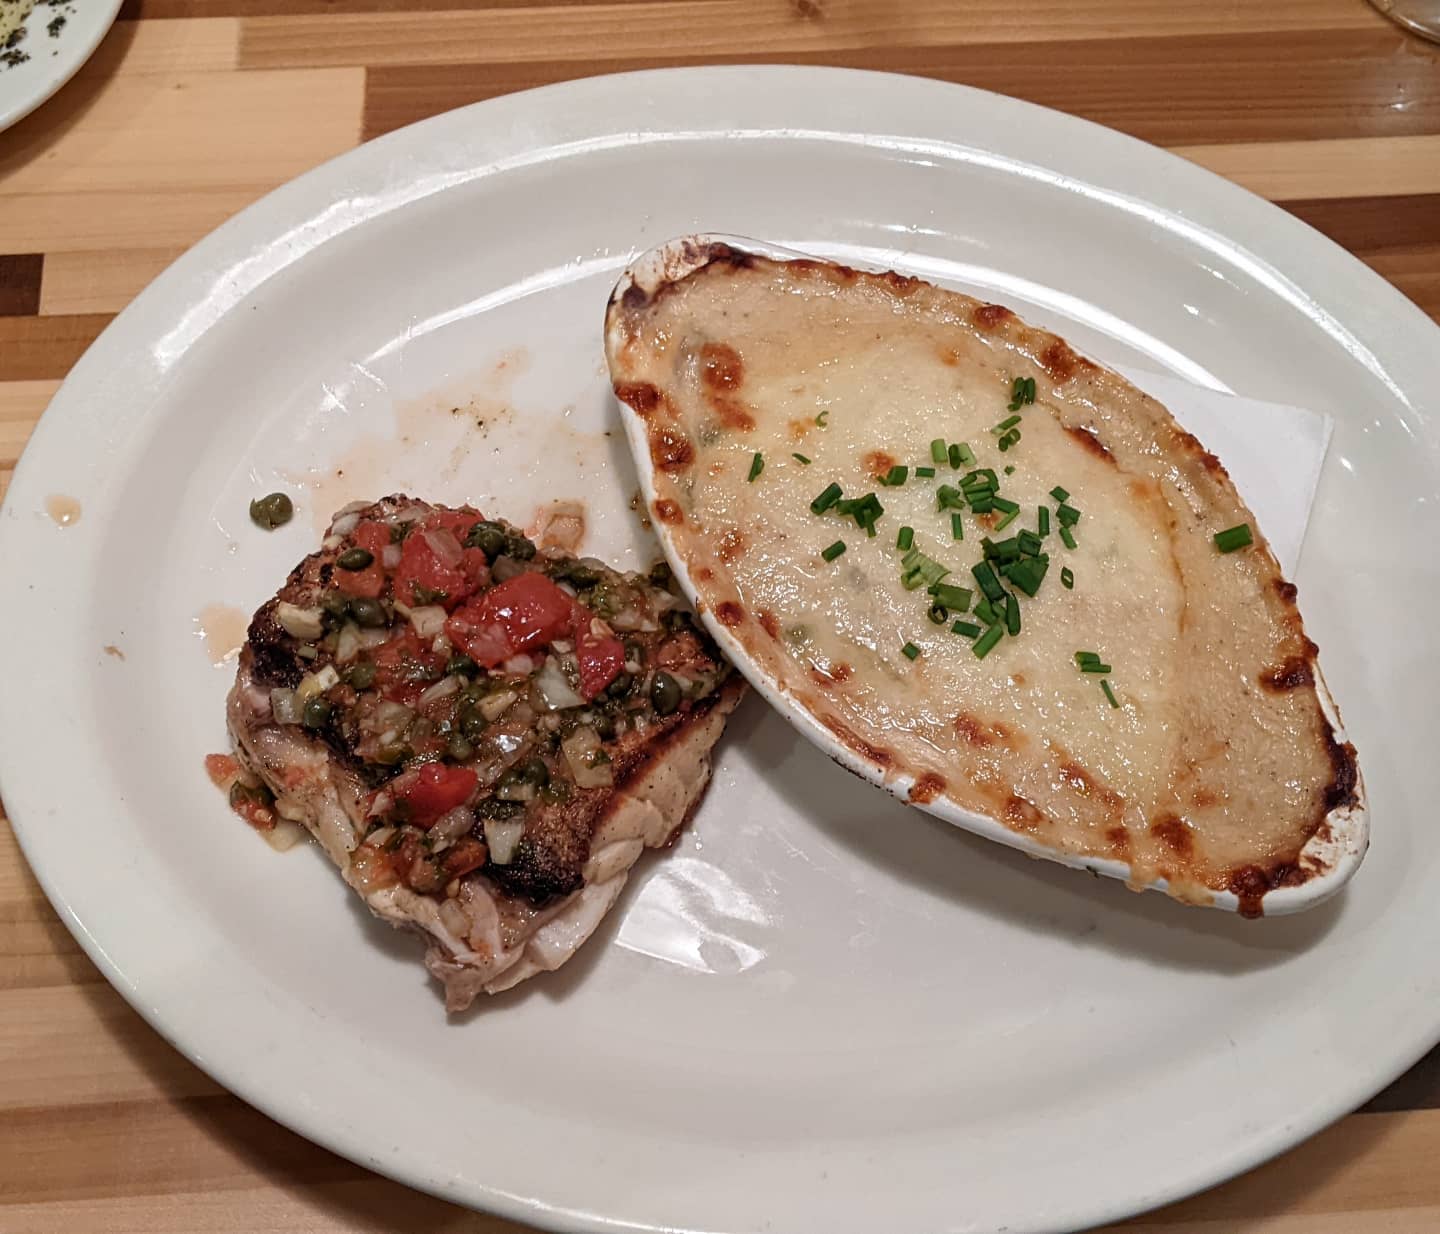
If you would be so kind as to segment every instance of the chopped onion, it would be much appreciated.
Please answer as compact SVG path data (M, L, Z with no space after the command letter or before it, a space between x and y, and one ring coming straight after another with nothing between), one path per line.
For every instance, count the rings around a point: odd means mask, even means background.
M483 698L478 702L477 707L487 722L492 722L499 718L519 697L516 691L507 690L491 694Z
M444 630L447 615L445 609L438 605L427 605L411 609L408 614L408 618L417 635L422 638L433 638Z
M347 507L347 512L343 512L336 517L330 526L330 535L343 538L351 534L360 522L359 510L365 507L361 505L358 509Z
M305 609L285 601L280 601L277 606L276 617L284 629L295 638L307 641L320 638L323 633L322 611L318 609Z
M402 555L402 545L392 543L384 546L381 553L381 563L387 570L394 570L400 563Z
M463 554L462 547L454 534L445 529L433 529L422 532L424 540L441 562L448 567L454 568L460 564Z
M327 691L339 683L339 674L333 665L327 665L314 674L319 692Z
M426 689L419 698L418 705L423 706L454 694L460 690L463 683L461 678L455 674L443 678Z
M304 839L307 833L299 823L287 820L280 820L269 830L263 833L267 842L277 851L287 851Z
M488 818L483 825L491 862L497 865L508 865L513 859L524 832L525 824L523 819L496 820Z
M637 606L630 606L623 609L609 620L615 630L649 632L657 632L660 628L659 624L652 619L647 610Z
M362 646L360 627L355 622L347 622L342 628L337 639L336 650L336 662L343 664L349 663L359 652Z
M495 559L491 566L492 579L497 582L502 582L526 572L525 564L513 557L506 555L501 555Z
M270 693L269 700L272 716L277 724L296 724L300 722L301 709L296 702L294 689L273 689Z
M582 726L575 729L561 741L562 750L577 785L582 788L607 786L613 784L613 770L608 758L604 754L600 737L594 729Z
M572 688L566 679L556 659L552 657L546 660L545 664L535 679L535 684L547 708L551 710L557 710L584 705L584 698Z
M373 629L367 628L360 631L360 640L362 648L371 649L382 645L391 640L391 632L387 629Z
M502 669L506 674L521 676L528 676L535 670L536 662L531 656L522 654L511 657L503 662Z
M432 841L453 841L463 836L472 829L476 820L474 812L467 806L462 805L451 810L441 817L428 831Z

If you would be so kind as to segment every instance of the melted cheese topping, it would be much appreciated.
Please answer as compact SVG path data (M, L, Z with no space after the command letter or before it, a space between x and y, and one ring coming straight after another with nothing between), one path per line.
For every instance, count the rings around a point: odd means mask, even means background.
M1220 468L1155 402L999 308L895 276L860 275L821 263L711 262L642 304L631 298L612 309L611 360L618 395L646 419L659 497L656 509L712 615L738 637L760 667L850 745L889 772L917 777L912 800L944 796L1058 849L1130 862L1135 878L1219 888L1289 875L1305 840L1353 783L1353 766L1335 749L1313 688L1313 651L1268 548L1221 556L1210 535L1251 517ZM1050 508L1049 571L1036 598L1021 597L1022 630L979 660L964 637L929 621L927 592L902 587L898 529L913 526L915 546L953 571L944 582L972 588L983 534L999 540L1036 527L1040 505ZM963 512L964 541L952 540L950 511L937 511L936 489L969 471L931 461L931 439L968 443L1022 514L1000 533L992 516ZM809 504L833 481L851 498L874 492L885 509L873 538L833 511L816 517ZM1006 454L995 446L1015 377L1034 377L1040 397L1021 412L1021 442ZM1074 552L1063 548L1050 490L1060 484L1081 511ZM1112 666L1118 710L1073 658L1083 648ZM876 478L897 463L911 468L903 487L880 487ZM828 564L819 553L838 538L848 550ZM1073 591L1060 585L1063 566L1075 571ZM935 479L916 478L915 466L937 466ZM900 651L908 641L921 650L913 662ZM765 468L748 480L757 451Z

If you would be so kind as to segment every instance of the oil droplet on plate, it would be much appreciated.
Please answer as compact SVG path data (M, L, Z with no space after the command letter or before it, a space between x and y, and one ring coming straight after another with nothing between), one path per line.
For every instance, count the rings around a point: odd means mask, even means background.
M249 622L248 616L237 607L218 604L211 604L204 607L194 619L199 637L203 640L211 663L217 667L223 666L234 659L245 640Z
M72 497L60 494L53 494L46 499L45 510L51 519L60 527L69 527L80 520L82 512L81 502Z

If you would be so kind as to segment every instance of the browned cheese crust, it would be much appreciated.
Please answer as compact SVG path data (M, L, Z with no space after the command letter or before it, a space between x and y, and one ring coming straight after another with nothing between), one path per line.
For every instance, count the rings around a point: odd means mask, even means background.
M673 537L703 604L764 671L847 745L890 777L913 777L912 801L947 798L1060 851L1126 862L1139 882L1165 877L1180 897L1230 889L1253 914L1265 892L1324 872L1301 849L1334 809L1356 802L1355 751L1335 741L1317 691L1316 648L1304 632L1294 586L1285 580L1258 527L1253 549L1219 554L1213 533L1254 519L1220 463L1156 401L1005 308L893 273L875 274L817 261L777 262L718 245L691 256L695 269L648 292L632 285L610 304L607 335L616 396L645 426L658 494L653 513ZM926 625L924 604L901 588L895 528L912 520L928 551L954 565L950 582L975 586L969 570L996 516L975 517L963 545L929 522L935 506L905 516L917 479L894 491L875 484L895 464L926 464L931 438L973 441L983 466L1013 465L1001 484L1024 504L1028 527L1051 485L1063 484L1084 512L1073 553L1049 539L1055 567L1039 597L1026 603L1026 630L981 662L959 637ZM873 489L892 514L870 541L830 513L822 521L807 506L832 479L850 496ZM1021 409L1024 440L1009 456L995 455L992 425L1004 417L1014 381L1035 382L1035 404ZM1122 707L1110 709L1093 680L1077 672L1071 653L1105 638ZM817 550L840 538L849 548L834 564L820 561ZM925 650L913 664L897 654L912 636ZM1079 579L1072 593L1055 582L1062 564ZM945 467L933 486L962 474ZM764 474L748 478L758 452Z

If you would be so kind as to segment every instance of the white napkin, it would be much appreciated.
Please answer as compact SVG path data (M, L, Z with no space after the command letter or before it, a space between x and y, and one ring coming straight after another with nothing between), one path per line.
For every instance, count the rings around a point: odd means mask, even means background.
M1181 424L1221 460L1271 546L1286 577L1292 577L1298 561L1333 424L1329 416L1306 409L1215 392L1172 376L1116 366L1132 383L1164 404Z

